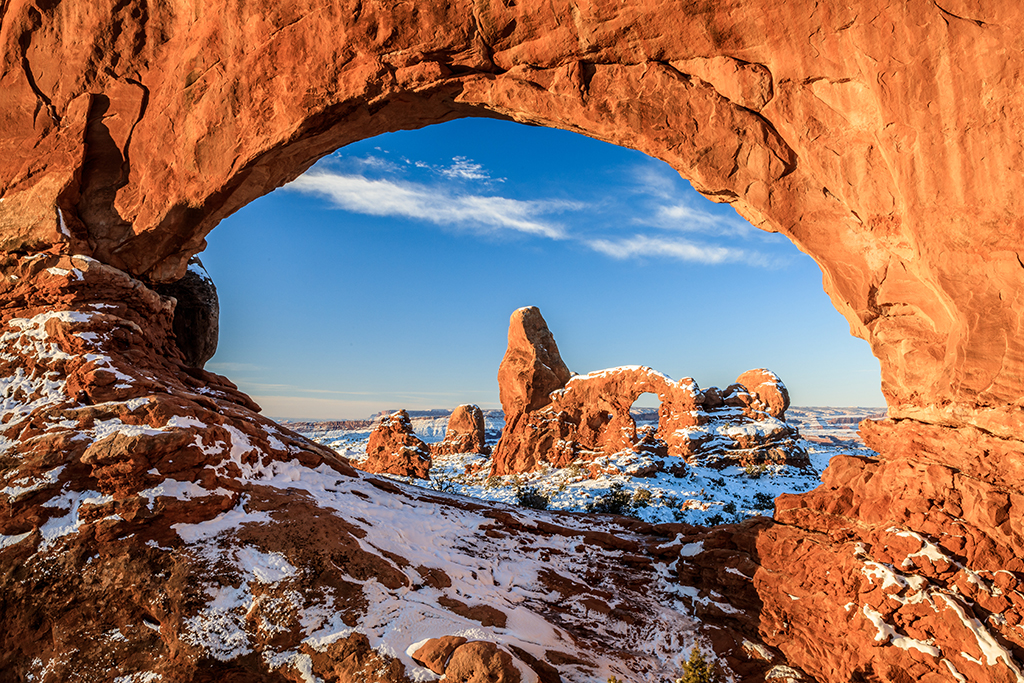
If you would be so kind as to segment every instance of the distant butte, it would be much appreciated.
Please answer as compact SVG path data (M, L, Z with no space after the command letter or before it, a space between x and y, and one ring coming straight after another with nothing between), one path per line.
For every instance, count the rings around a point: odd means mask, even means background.
M503 675L563 682L670 679L695 643L739 681L1024 682L1024 186L1024 3L965 0L848 3L764 0L708 2L478 2L351 3L346 0L158 3L135 0L7 0L0 19L0 297L0 681L126 680L405 681L423 674L408 649L471 629L487 637L459 646L459 676ZM176 328L175 307L191 305L157 291L180 280L218 222L350 141L468 116L488 116L571 130L662 158L709 198L730 203L757 228L783 233L819 264L830 300L879 359L889 419L863 422L860 433L880 458L835 457L815 491L778 498L775 519L702 529L513 510L420 491L355 471L343 458L258 415L258 406L227 379L200 369L213 341L208 297ZM509 397L515 413L543 410L553 391L571 383L556 363ZM474 620L481 604L508 616L505 627ZM773 411L780 405L746 383Z

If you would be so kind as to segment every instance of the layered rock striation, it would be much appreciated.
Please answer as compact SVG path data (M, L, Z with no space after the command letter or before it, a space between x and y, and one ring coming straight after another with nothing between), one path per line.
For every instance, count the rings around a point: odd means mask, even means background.
M789 398L787 389L777 375L765 369L749 370L738 378L751 384L751 390L738 382L721 392L713 386L702 392L691 377L676 381L648 367L621 367L580 375L571 375L560 356L551 333L536 306L516 310L509 320L508 347L498 374L506 426L494 450L492 474L505 475L532 471L547 466L564 467L578 460L627 451L641 451L722 466L739 462L772 462L802 466L808 465L807 455L798 444L798 431L783 421ZM639 433L629 409L643 393L656 394L660 402L658 429L652 434Z

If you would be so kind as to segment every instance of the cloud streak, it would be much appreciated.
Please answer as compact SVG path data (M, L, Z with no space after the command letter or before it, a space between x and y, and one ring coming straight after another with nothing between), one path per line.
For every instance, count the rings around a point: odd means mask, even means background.
M444 227L457 227L483 233L511 231L553 239L565 239L566 233L562 226L546 218L550 214L568 210L578 210L582 206L571 202L527 201L495 196L456 193L446 188L407 182L367 178L357 174L340 174L322 171L314 171L305 174L287 186L293 190L325 197L341 209L367 215L399 217L429 222Z
M653 237L639 234L629 238L588 240L586 244L592 249L618 260L624 260L633 258L654 257L668 258L681 261L709 265L715 265L727 263L744 263L761 266L769 265L762 255L730 247L701 244L678 238Z
M778 267L785 264L760 252L718 243L722 237L748 236L753 228L741 219L707 210L693 203L679 178L645 166L634 170L633 180L616 195L589 198L590 202L545 200L522 200L481 192L479 187L506 180L493 178L487 169L467 157L453 157L453 164L439 166L402 157L403 165L374 156L354 159L338 158L339 162L357 164L355 169L315 169L286 186L291 190L325 198L337 208L359 214L415 220L447 228L488 235L516 233L540 238L571 241L616 260L659 258L706 265L741 264L757 267ZM395 176L416 169L445 179L441 182L417 182ZM637 234L626 237L612 229L612 223L632 225ZM553 218L556 214L577 213L586 210L589 215L565 217L572 230ZM701 237L700 241L681 237L680 233Z

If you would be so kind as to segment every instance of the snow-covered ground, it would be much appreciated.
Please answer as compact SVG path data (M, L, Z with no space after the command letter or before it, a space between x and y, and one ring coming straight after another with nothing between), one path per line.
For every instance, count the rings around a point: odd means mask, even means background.
M770 466L761 471L733 466L722 469L690 465L645 476L636 476L652 469L654 458L626 453L564 468L504 477L489 477L490 458L476 453L434 457L430 482L403 477L392 477L409 483L483 499L516 504L545 505L550 509L578 511L614 511L654 523L680 521L692 524L709 525L737 521L752 515L773 515L773 500L781 493L798 493L815 488L820 482L820 474L832 457L842 454L876 456L857 439L856 428L859 419L884 417L884 408L790 408L786 420L800 429L813 468L801 469L790 466ZM371 430L309 429L308 422L301 433L356 462L366 457L366 445ZM428 443L443 440L447 417L415 417L411 419L417 435ZM504 424L500 411L490 411L485 414L488 444L494 445ZM640 411L635 415L638 427L658 424L655 411ZM666 470L677 460L665 457Z

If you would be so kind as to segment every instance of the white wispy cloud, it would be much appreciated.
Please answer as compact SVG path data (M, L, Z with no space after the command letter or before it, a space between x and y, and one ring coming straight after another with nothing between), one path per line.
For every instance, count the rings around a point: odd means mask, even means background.
M435 165L420 161L409 162L418 168L429 170L451 180L462 181L472 181L488 183L505 182L506 178L495 178L488 173L483 165L463 156L457 156L452 158L453 163L449 165Z
M679 238L653 237L639 234L628 238L614 239L598 239L586 241L587 246L610 257L621 260L646 257L659 257L709 265L728 263L744 263L763 266L770 265L762 255L730 247L702 244Z
M578 203L512 199L506 197L475 194L460 194L440 185L426 185L410 182L368 178L358 174L343 174L326 171L313 171L305 174L286 187L305 193L322 195L344 210L368 215L401 217L430 222L444 227L453 226L481 232L514 231L559 240L566 236L564 228L546 217L551 214L582 208Z
M747 222L737 216L726 215L702 209L687 198L694 194L685 181L674 172L649 165L643 165L633 168L631 190L638 195L645 195L650 198L642 214L634 217L633 224L680 232L697 232L709 235L747 236L753 229Z

